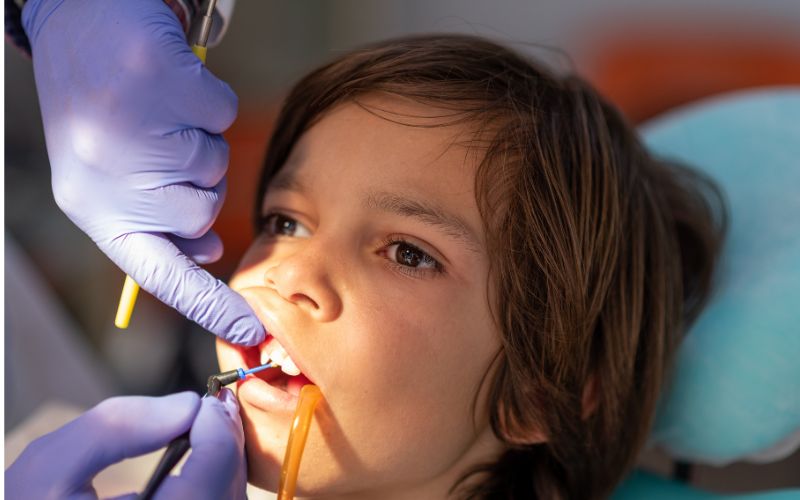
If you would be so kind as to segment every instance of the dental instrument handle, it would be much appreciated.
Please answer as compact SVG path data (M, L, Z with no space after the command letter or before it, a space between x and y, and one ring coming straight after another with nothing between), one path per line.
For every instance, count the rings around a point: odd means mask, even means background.
M137 298L140 287L136 281L130 276L126 275L114 323L117 328L122 329L127 329ZM192 46L193 53L205 64L207 52L207 43L211 28L214 10L216 4L216 0L209 0L207 12L204 14L197 43Z
M115 319L115 326L120 329L125 329L128 327L130 320L140 287L128 274L126 276Z
M171 441L156 467L145 488L139 497L139 500L151 500L160 485L170 472L190 449L190 431L187 431Z

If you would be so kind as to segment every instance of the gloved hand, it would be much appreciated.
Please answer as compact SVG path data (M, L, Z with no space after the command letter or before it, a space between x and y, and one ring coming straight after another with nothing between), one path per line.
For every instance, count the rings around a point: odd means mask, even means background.
M156 398L133 396L108 399L63 427L32 442L5 472L5 492L8 499L74 499L98 498L92 484L93 476L114 463L159 449L191 427L190 440L192 450L179 475L166 477L154 498L231 499L245 499L246 473L243 432L236 399L231 390L223 389L218 398L210 397L202 399L190 392ZM134 493L120 498L135 498Z
M146 290L192 320L229 342L254 345L264 339L263 327L243 298L192 262L206 263L218 259L222 252L221 240L210 230L224 199L229 147L220 134L234 122L238 99L228 85L212 75L191 51L177 18L162 0L28 0L23 11L23 24L31 44L33 64L52 172L52 185L57 204L116 264Z

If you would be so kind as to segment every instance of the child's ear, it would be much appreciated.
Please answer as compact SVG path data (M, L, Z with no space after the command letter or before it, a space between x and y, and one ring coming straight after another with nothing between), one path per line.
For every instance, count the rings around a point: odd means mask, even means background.
M501 411L499 415L502 439L509 444L526 446L544 443L549 440L546 431L539 426L535 425L531 421L521 424L505 411ZM502 402L500 402L501 409L506 405Z
M591 374L588 379L583 391L582 398L582 410L581 417L584 421L593 414L599 405L599 382L596 374Z
M536 429L531 429L523 435L506 436L505 439L508 443L515 445L522 445L526 446L540 444L547 442L549 440L543 430Z

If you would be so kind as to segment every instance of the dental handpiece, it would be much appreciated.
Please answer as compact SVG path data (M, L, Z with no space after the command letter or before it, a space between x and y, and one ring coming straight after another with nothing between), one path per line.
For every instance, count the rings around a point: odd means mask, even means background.
M216 0L209 0L206 13L203 15L197 42L192 48L193 51L204 63L206 58L207 44L211 29L213 17L213 13L216 5Z
M145 488L138 498L141 500L150 500L165 479L190 448L190 430L170 442L156 467ZM216 397L222 387L243 379L249 375L278 365L271 362L266 364L246 370L240 368L209 376L207 383L207 391L203 397Z
M204 397L217 395L222 386L226 386L239 380L245 379L248 374L256 373L265 369L277 366L279 366L273 362L269 362L269 363L246 370L239 368L210 376L207 382L207 391Z

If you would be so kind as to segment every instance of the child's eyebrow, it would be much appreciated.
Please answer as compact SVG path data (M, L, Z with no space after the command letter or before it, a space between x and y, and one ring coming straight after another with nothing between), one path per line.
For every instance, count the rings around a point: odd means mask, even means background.
M479 253L481 247L474 233L466 223L458 216L447 212L434 204L427 201L415 199L394 193L382 191L369 193L364 200L363 206L368 209L375 209L402 216L414 218L425 224L439 229L452 238L466 245L469 250Z
M268 182L267 190L277 191L278 190L283 190L296 192L301 194L305 193L305 188L301 181L294 176L283 171L279 173L272 179Z

